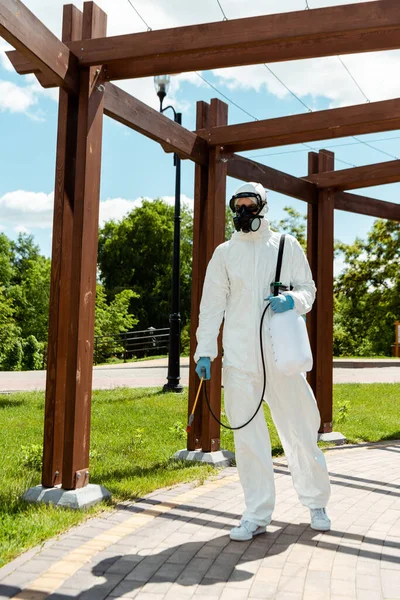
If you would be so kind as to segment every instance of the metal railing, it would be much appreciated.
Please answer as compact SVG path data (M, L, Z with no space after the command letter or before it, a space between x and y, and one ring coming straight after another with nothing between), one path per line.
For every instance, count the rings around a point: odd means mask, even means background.
M161 350L168 350L169 344L169 328L156 329L150 326L147 330L134 331L102 336L95 336L94 341L94 363L96 364L113 356L123 359L125 363L130 358L139 358L150 355L159 354Z

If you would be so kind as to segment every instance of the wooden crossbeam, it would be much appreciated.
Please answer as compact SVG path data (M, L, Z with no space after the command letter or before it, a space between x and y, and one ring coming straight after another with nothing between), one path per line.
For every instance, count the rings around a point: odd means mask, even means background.
M400 222L400 204L380 200L346 192L335 192L335 209L369 216L377 218L393 220Z
M353 135L400 129L400 99L390 100L314 112L259 121L219 127L208 130L197 130L198 135L207 140L210 145L223 145L226 151L243 151L319 140L332 139Z
M334 139L351 135L388 131L400 129L400 99L394 99L370 103L272 119L209 129L200 129L196 133L211 145L222 145L227 152L264 148L327 139ZM44 77L32 63L17 51L10 51L6 54L19 74L35 73L44 87L52 87L51 81L47 82ZM118 88L113 87L106 95L105 104L107 109L109 99L115 105ZM139 102L133 98L129 101L121 89L119 93L122 101L129 104L133 107L135 102ZM197 150L202 144L197 140L194 160L196 160ZM124 123L134 129L131 118ZM140 103L140 111L145 111L144 104ZM149 115L155 116L156 111L152 111ZM140 130L142 134L147 135L145 131ZM186 159L193 156L181 156ZM325 178L326 174L321 175Z
M108 64L108 79L121 79L157 75L165 72L174 73L206 69L317 57L359 52L395 49L399 47L400 15L400 4L391 0L376 1L240 19L111 37L97 40L86 40L81 44L72 43L68 46L79 58L81 65Z
M340 190L347 190L367 187L391 183L400 181L400 160L394 160L385 162L357 167L335 171L318 173L303 178L315 184L320 188L334 188Z
M315 185L311 183L301 179L238 155L233 154L228 156L228 176L244 181L256 181L262 184L266 188L284 194L288 196L306 201L313 204L317 202L317 190Z
M197 163L204 165L208 165L208 144L194 133L186 129L116 86L110 83L106 85L105 100L105 114L121 123L155 141L169 146L169 150L177 152L183 158L190 159Z
M35 69L40 71L48 81L71 92L77 93L79 86L78 60L60 40L19 0L0 0L0 35L20 52L34 65Z

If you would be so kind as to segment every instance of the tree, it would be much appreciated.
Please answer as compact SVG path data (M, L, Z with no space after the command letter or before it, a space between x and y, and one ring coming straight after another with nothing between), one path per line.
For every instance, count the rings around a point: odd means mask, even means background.
M11 242L8 238L4 233L0 233L0 285L7 289L10 285L11 281L13 277L14 270L13 263L13 253L11 245Z
M391 346L394 341L394 321L400 319L400 223L394 221L376 220L365 242L359 238L351 245L339 244L338 248L343 253L347 267L336 279L335 288L337 307L337 315L335 325L335 351L340 354L375 355L391 355Z
M136 208L119 222L108 221L100 231L98 261L101 281L104 285L109 302L124 289L136 291L137 295L131 299L130 310L137 316L139 329L144 329L150 326L158 328L168 326L171 303L173 224L174 209L159 198L153 201L143 200L142 206ZM192 212L184 205L182 209L181 232L181 316L183 326L190 315L191 268L192 252Z
M15 309L15 317L21 329L22 338L26 338L33 334L39 342L46 342L48 333L48 320L50 289L50 274L51 264L50 260L43 256L38 255L37 257L28 259L16 269L15 283L10 290L10 294L13 298Z
M95 358L96 362L107 357L116 352L122 352L123 347L115 344L113 336L119 333L128 331L136 325L137 321L132 314L129 314L130 299L138 296L131 290L124 290L116 295L113 301L107 305L105 290L101 284L97 284L96 289L95 330L94 334L100 338L96 341L95 352Z
M14 311L12 299L7 297L2 286L0 288L0 369L5 369L5 363L8 364L13 346L15 340L19 340L21 332L14 319Z
M270 225L272 230L284 233L282 232L288 233L295 237L306 253L307 247L307 232L306 225L307 219L306 215L302 215L292 207L285 206L284 211L289 215L279 221L271 221Z

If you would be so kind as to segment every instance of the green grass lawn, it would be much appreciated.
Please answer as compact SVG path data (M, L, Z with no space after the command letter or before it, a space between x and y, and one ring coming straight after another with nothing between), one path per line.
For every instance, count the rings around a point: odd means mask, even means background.
M122 389L93 392L91 455L91 482L102 484L112 492L114 501L139 497L156 489L188 481L201 482L216 471L210 466L172 461L171 457L175 451L185 447L186 439L187 392L179 395L160 393L159 389ZM95 507L86 513L37 505L29 505L20 501L20 496L27 488L40 482L40 455L43 427L44 393L21 393L0 396L0 566L25 550L103 510L110 510L107 506ZM341 384L334 387L334 416L340 423L334 423L334 428L344 434L350 442L372 441L400 438L400 384L363 385L359 384ZM283 451L267 407L264 408L270 431L273 454L278 455ZM222 429L222 448L233 450L233 433Z

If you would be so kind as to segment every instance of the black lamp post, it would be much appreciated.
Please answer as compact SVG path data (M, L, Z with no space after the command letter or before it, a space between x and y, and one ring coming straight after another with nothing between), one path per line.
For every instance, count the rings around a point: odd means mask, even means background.
M180 383L180 331L181 327L180 308L180 223L181 219L180 215L181 177L181 162L178 155L174 152L174 165L176 168L175 191L174 227L173 248L172 285L172 295L170 321L168 368L167 382L163 387L163 392L173 391L178 393L183 391L183 387ZM172 106L162 107L163 101L167 94L170 82L170 75L161 75L154 78L154 83L157 94L160 100L160 112L162 113L169 109L173 110L174 116L174 121L181 125L182 121L182 114L176 112Z

